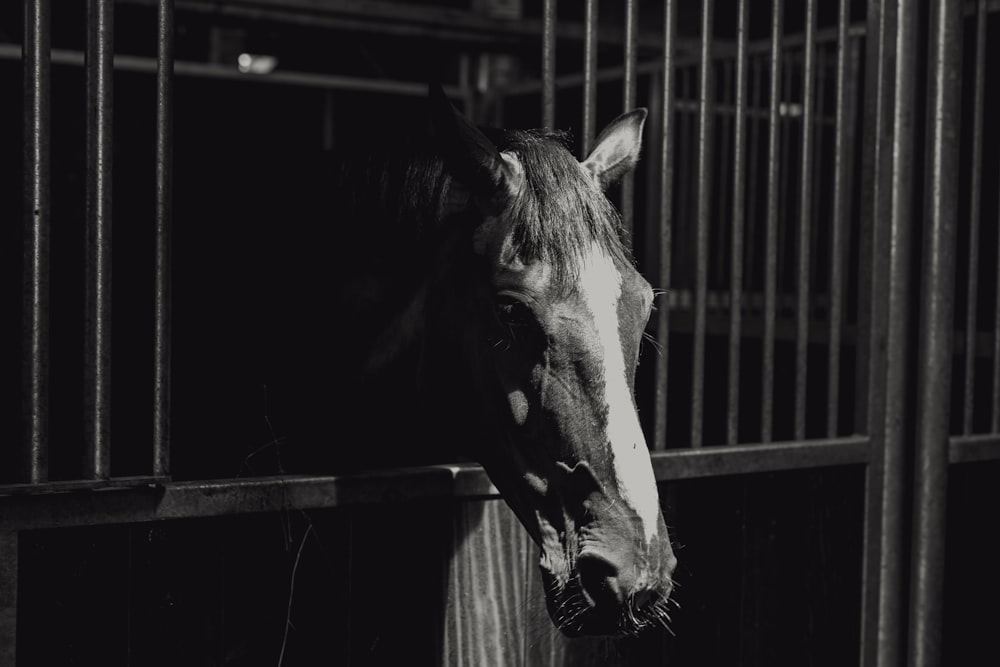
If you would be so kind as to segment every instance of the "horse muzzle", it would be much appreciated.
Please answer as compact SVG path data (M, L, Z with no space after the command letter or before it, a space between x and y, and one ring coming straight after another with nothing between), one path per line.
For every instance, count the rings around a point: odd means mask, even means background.
M608 491L593 477L587 464L581 462L572 469L562 466L565 473L561 507L559 512L538 513L542 553L540 565L545 586L547 607L554 624L566 635L635 635L647 627L666 626L669 622L668 606L673 585L671 578L676 562L662 517L658 515L656 530L648 534L636 512L612 492ZM585 499L572 493L588 487Z
M551 618L558 629L568 636L596 635L633 636L650 627L669 627L672 584L673 556L659 567L619 567L613 558L585 549L576 558L567 575L563 577L546 567L543 556L542 575L545 586L547 607Z

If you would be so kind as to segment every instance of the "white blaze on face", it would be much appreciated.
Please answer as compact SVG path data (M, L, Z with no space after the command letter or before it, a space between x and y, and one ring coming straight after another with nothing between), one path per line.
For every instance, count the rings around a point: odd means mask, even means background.
M648 451L631 395L620 334L617 308L621 293L621 275L611 258L594 245L583 263L580 279L580 292L592 314L603 357L604 398L607 405L607 439L611 447L615 474L622 498L638 515L643 524L647 541L651 542L655 536L659 511L659 499Z

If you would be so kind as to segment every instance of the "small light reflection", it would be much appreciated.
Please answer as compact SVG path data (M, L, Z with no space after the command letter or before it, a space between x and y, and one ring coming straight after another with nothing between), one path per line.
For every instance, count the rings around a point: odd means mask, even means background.
M273 56L243 53L238 56L237 62L240 73L264 75L271 73L277 65L277 58Z

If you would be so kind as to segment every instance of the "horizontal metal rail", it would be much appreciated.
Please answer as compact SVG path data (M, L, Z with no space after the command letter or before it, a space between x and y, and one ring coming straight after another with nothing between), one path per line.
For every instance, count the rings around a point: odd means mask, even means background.
M949 464L954 464L993 460L1000 460L1000 433L954 436L949 439Z
M309 87L404 95L422 97L427 95L427 83L390 80L381 80L347 76L277 70L266 75L240 73L235 63L231 66L217 64L175 60L173 74L183 76ZM158 58L121 54L116 54L113 59L114 70L154 74L158 71ZM51 64L83 66L85 58L84 52L64 49L51 49ZM0 60L21 60L21 44L0 43ZM457 86L443 85L445 92L454 97L460 97L462 90Z
M222 516L292 509L301 510L411 501L423 499L499 497L499 493L479 464L456 464L397 469L338 476L285 476L182 482L144 478L122 478L98 487L96 482L6 486L0 490L0 523L8 530L17 530L127 523ZM654 472L659 482L731 474L754 473L866 463L868 455L869 438L858 436L837 439L660 451L652 454Z

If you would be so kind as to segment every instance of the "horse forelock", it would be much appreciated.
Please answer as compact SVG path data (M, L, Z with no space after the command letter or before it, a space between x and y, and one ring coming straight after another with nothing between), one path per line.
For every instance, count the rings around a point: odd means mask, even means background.
M513 195L503 215L509 224L511 251L524 260L539 260L551 265L554 278L560 286L570 287L577 283L582 265L595 245L622 267L631 263L621 239L622 228L619 214L565 146L566 134L547 130L512 130L503 132L497 147L516 158L523 170L523 182Z

